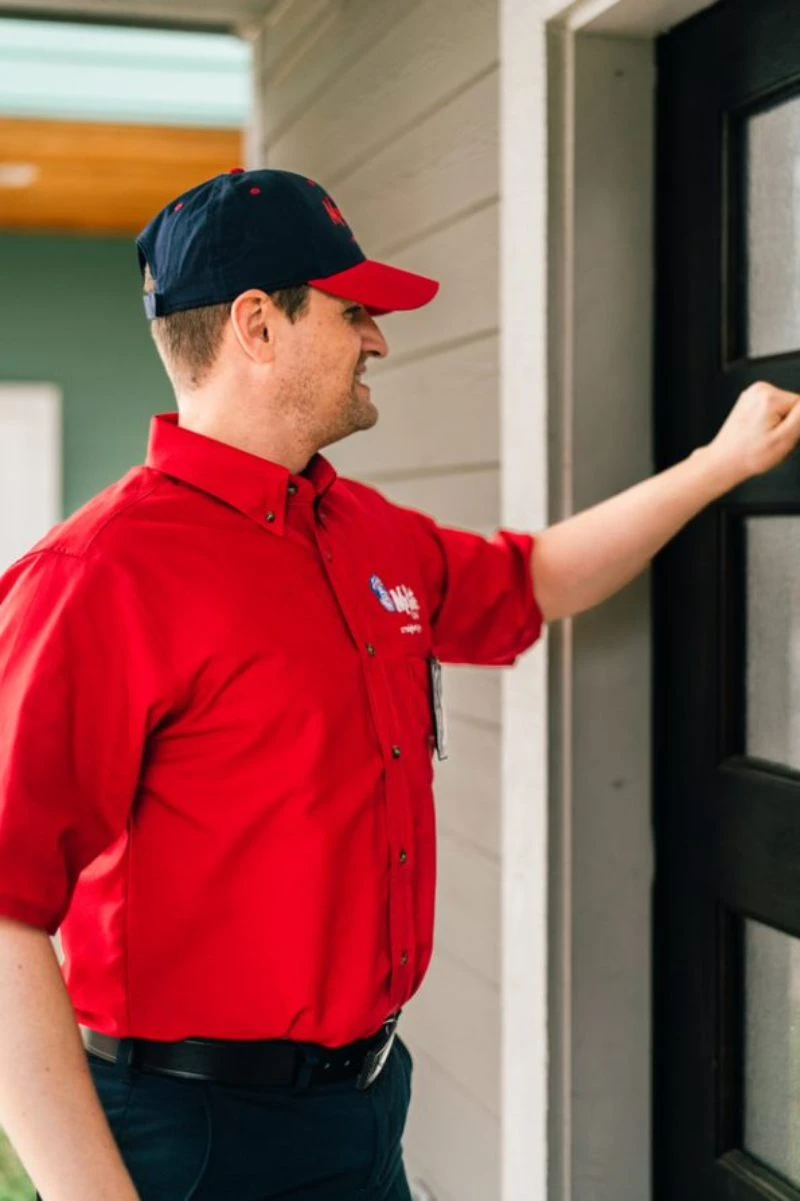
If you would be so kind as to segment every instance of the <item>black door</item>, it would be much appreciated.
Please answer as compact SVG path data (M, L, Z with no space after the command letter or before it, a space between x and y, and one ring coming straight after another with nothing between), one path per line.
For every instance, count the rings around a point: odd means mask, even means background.
M800 1201L800 454L784 465L735 491L700 516L659 556L655 566L655 815L657 858L655 917L655 1196L658 1201ZM661 471L712 439L743 389L760 378L800 391L800 3L796 0L723 0L659 41L656 457Z

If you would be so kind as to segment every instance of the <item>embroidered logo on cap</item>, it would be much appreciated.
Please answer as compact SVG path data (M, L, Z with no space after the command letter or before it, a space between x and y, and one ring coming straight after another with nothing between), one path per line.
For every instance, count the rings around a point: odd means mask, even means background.
M345 219L339 209L330 198L326 196L323 202L323 205L331 220L334 224L343 226L349 228Z

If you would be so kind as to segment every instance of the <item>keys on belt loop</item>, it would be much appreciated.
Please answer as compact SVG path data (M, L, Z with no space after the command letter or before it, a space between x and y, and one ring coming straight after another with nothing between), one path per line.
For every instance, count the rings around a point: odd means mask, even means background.
M383 1070L389 1057L397 1032L399 1014L384 1023L384 1027L387 1037L384 1043L366 1053L361 1070L356 1081L356 1089L363 1091L371 1087Z

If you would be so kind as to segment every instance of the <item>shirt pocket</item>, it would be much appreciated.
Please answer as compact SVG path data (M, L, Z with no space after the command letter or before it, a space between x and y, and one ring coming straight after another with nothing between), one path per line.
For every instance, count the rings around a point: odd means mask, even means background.
M435 728L430 669L430 653L417 646L413 649L394 646L388 649L384 646L384 664L388 677L389 687L401 737L406 744L410 744L418 751L424 751L426 756L432 757L435 747Z

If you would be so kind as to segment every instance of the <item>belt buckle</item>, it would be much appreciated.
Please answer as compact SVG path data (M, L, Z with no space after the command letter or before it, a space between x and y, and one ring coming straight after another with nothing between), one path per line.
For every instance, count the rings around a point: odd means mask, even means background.
M364 1059L361 1070L356 1081L356 1089L363 1091L371 1087L380 1075L388 1059L396 1036L398 1018L396 1017L384 1023L388 1036L385 1042L380 1046L367 1052Z

